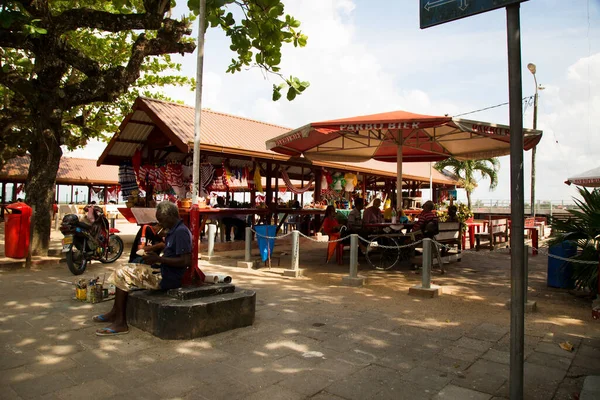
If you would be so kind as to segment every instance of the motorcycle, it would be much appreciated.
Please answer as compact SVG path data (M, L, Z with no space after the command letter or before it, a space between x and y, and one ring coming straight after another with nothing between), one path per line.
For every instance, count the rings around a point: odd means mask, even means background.
M64 236L62 240L62 252L66 254L66 259L69 270L75 275L79 275L84 273L88 263L95 259L103 263L113 263L121 256L124 248L124 244L122 240L116 233L120 233L118 229L110 228L108 220L104 214L101 207L89 205L83 209L87 214L87 218L92 224L80 221L78 215L72 214L65 215L61 223L60 230Z

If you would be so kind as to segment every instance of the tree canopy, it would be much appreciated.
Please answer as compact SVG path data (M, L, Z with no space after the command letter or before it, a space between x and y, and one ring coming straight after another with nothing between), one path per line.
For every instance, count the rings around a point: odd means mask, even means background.
M495 189L498 183L498 173L500 165L498 158L491 158L479 160L467 160L463 161L452 158L450 158L437 162L434 167L440 172L446 168L450 169L459 179L465 190L467 195L468 206L471 210L471 194L477 186L477 178L482 177L490 180L490 190Z
M25 188L30 205L34 208L34 248L47 249L49 237L49 221L36 215L48 215L52 206L54 184L63 145L71 149L85 145L90 138L98 138L115 131L134 98L140 95L163 98L157 88L168 85L194 85L193 79L177 75L181 66L173 61L170 55L192 53L195 48L194 40L190 37L193 15L172 19L173 0L4 0L0 6L0 166L8 159L29 152L31 159L28 181ZM298 30L299 22L286 14L280 0L227 1L207 0L207 21L211 26L223 29L231 41L231 49L235 54L228 71L233 73L254 65L281 77L284 83L274 86L273 99L281 98L281 90L288 86L287 98L291 100L309 85L294 77L284 78L279 68L282 44L289 43L298 46L306 45L306 37ZM190 0L187 5L196 14L198 1ZM241 15L235 20L232 10Z

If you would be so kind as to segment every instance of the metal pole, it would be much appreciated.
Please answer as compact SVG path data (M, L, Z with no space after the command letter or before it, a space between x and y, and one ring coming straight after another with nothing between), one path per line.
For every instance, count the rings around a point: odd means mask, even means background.
M216 225L211 223L212 224L208 224L208 243L207 256L210 257L214 256L214 248L216 232Z
M403 159L402 150L402 129L398 129L398 136L399 134L397 149L397 171L396 188L397 192L396 195L397 199L396 208L398 210L403 209L402 198L402 163Z
M250 227L246 227L245 230L245 256L244 261L246 262L250 262L251 260L251 253L252 233L252 228Z
M291 265L291 269L297 271L299 268L299 233L297 230L293 230L292 233L292 250Z
M193 170L192 204L198 204L200 172L200 147L201 125L202 88L203 75L204 48L206 25L206 0L200 0L199 13L198 17L199 23L197 54L196 87L195 112L194 133L193 168Z
M511 192L511 222L512 226L510 242L511 250L511 303L510 326L510 368L509 389L511 400L523 399L524 361L524 259L524 213L523 140L522 99L521 51L520 36L520 7L518 3L506 6L507 18L507 38L509 82L510 136Z
M535 191L536 173L535 164L536 154L536 150L537 146L534 146L531 151L531 163L532 161L531 170L531 216L535 217L536 213L535 200ZM538 100L538 86L536 76L534 72L533 74L534 80L536 88L534 98L533 124L533 130L537 129L537 122Z
M430 174L429 175L430 193L430 200L435 202L434 197L433 185L432 176L432 162L430 162L429 165L429 170Z
M350 266L349 275L352 279L357 277L358 263L358 234L351 234L350 243Z
M432 254L431 247L433 244L430 238L424 238L423 241L422 269L422 288L427 289L431 288L431 276Z
M524 257L523 262L525 274L524 272L524 302L527 302L528 294L528 262L529 246L525 244L524 249Z

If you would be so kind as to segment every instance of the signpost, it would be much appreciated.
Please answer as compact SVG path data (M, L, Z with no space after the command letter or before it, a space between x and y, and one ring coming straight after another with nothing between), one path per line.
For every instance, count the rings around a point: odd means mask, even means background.
M526 0L420 0L420 25L422 29L443 23L506 6L507 20L507 37L509 80L510 146L511 184L511 236L510 240L511 254L511 303L510 326L510 376L509 383L510 399L515 400L523 399L524 361L524 350L525 274L524 218L523 137L522 132L523 124L521 103L522 93L520 26L520 2Z
M525 0L420 0L420 28L422 29L481 13L499 8L505 7L511 4L517 4Z

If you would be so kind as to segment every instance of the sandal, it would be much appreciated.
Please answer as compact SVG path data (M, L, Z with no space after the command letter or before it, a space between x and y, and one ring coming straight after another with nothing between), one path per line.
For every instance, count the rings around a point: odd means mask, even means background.
M112 336L128 334L130 330L118 332L111 328L103 328L101 329L96 331L96 335L99 336Z
M105 316L101 314L102 315L97 315L92 318L93 322L102 323L111 322L110 320L105 317Z

